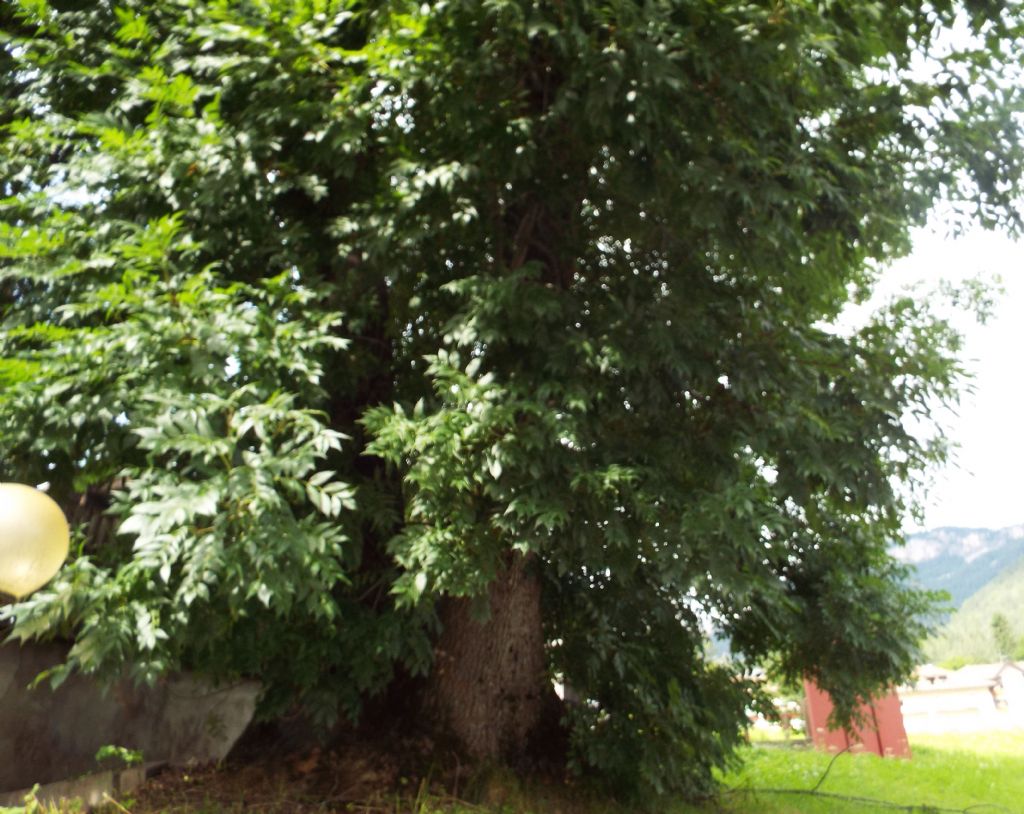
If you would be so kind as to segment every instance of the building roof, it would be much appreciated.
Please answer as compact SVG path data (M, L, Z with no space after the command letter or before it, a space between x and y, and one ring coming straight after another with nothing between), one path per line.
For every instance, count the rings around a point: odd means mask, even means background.
M947 670L932 664L921 665L915 672L914 683L905 689L918 692L983 689L987 690L1002 684L1002 676L1007 671L1016 671L1024 675L1024 668L1014 662L995 663L967 665L956 670Z

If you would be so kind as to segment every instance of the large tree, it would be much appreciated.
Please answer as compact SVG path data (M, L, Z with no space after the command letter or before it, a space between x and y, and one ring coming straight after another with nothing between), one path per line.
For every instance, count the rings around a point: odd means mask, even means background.
M1013 228L1021 164L1015 93L999 84L1020 24L1015 3L640 0L391 0L22 0L2 6L0 142L0 478L50 484L78 524L77 553L50 587L11 609L22 637L61 636L73 641L65 669L151 679L176 668L263 680L265 715L298 705L322 720L390 707L448 734L474 760L528 761L561 726L569 764L624 790L699 789L737 741L755 690L746 668L769 657L789 676L811 675L848 714L858 696L908 673L928 599L908 588L890 554L910 502L905 485L945 454L944 441L919 420L957 395L957 335L923 303L901 298L856 331L830 327L850 299L859 300L940 198L958 217ZM732 662L713 662L704 646L710 629L731 640ZM550 691L553 676L569 682L582 702L561 707Z

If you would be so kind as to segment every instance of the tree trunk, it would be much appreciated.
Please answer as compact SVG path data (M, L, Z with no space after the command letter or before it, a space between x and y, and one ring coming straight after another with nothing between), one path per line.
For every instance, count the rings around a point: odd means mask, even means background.
M453 737L466 756L475 762L520 765L534 757L534 753L557 729L557 699L547 678L541 610L541 586L527 559L516 553L490 586L487 598L490 614L484 619L473 613L471 599L446 599L439 612L444 629L437 645L435 663L428 691L428 707L440 728Z

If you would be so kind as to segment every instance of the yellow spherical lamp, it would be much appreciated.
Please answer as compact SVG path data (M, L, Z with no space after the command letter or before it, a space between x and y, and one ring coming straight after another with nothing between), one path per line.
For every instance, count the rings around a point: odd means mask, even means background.
M63 512L54 500L44 493L30 486L12 483L0 483L0 591L17 599L21 599L46 584L57 572L67 556L69 548L69 527Z

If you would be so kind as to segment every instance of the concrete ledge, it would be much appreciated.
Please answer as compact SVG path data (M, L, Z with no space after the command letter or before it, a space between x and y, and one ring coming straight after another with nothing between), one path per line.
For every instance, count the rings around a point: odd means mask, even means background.
M9 642L0 645L0 793L92 774L99 768L95 757L99 748L112 745L141 752L145 760L165 761L172 765L214 762L224 758L251 719L260 690L259 683L249 681L219 687L189 674L172 675L150 687L140 687L124 680L105 687L79 674L71 677L55 691L45 685L29 691L28 687L36 676L64 660L66 647L54 644L19 645Z
M166 765L164 762L152 762L144 765L117 770L100 772L73 779L46 784L38 787L35 793L35 799L41 803L56 804L63 802L80 801L88 811L102 804L108 796L113 797L130 792L138 788L149 778ZM0 808L12 808L19 811L24 804L25 798L32 793L32 789L25 789L14 792L7 792L0 794Z

